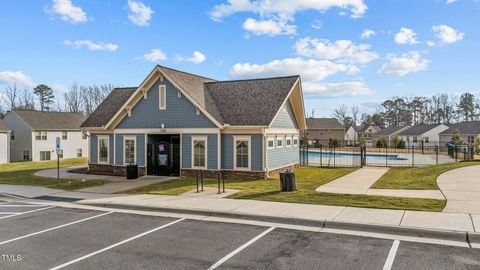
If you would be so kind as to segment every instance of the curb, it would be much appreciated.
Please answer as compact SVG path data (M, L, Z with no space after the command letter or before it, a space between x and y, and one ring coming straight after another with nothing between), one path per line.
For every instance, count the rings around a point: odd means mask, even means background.
M460 231L453 231L441 230L394 226L354 223L334 221L305 219L257 215L215 211L174 208L163 207L141 206L124 204L104 203L87 203L75 202L78 204L110 208L146 211L151 211L171 213L197 215L226 218L240 219L294 225L307 226L349 231L354 231L412 237L443 240L466 243L471 243L480 244L480 233L475 233Z

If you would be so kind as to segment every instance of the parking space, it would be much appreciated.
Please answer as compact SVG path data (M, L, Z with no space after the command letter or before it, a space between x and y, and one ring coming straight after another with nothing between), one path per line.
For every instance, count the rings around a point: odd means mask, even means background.
M394 241L374 238L292 230L251 225L211 222L186 219L64 208L37 205L31 207L44 210L32 212L29 207L16 207L28 209L17 215L12 215L0 220L0 269L210 269L386 269L480 269L480 252L474 249ZM28 205L13 203L0 204L1 205Z

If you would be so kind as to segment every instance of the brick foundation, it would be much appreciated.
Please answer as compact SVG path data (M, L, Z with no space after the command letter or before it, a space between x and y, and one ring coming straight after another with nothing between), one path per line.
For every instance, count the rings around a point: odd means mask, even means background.
M88 173L92 174L107 175L122 176L126 176L126 166L117 166L106 164L89 164ZM146 167L139 167L138 169L139 177L142 176L146 175Z
M281 168L267 172L263 171L242 171L224 170L225 178L228 179L253 180L259 179L278 178L280 172L288 170L293 170L299 167L299 164L297 164ZM192 169L181 169L181 177L196 177L197 171L200 176L200 170ZM217 170L202 170L204 178L216 179L218 172Z
M292 165L277 169L269 171L268 174L268 178L277 178L279 177L279 173L284 172L284 171L289 170L294 171L295 169L300 167L300 165L299 164L295 164L293 165Z

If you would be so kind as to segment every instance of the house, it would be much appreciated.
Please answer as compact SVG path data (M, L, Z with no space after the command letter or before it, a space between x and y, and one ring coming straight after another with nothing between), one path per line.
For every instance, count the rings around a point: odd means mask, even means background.
M307 135L309 144L315 144L316 141L324 145L329 143L329 140L336 139L342 145L345 138L345 127L339 123L338 119L332 118L306 118L307 128Z
M344 137L345 142L345 145L356 145L358 142L358 135L357 131L354 126L350 126L345 133L345 139Z
M380 138L385 138L389 145L391 144L393 138L396 136L400 138L398 135L403 132L410 128L410 126L392 126L382 129L374 134L373 133L372 142L373 146L375 146Z
M2 120L0 120L0 164L5 163L9 163L10 161L10 140L11 132L4 124Z
M370 147L374 144L372 142L374 134L381 130L382 129L378 126L374 125L370 125L368 126L360 127L357 131L358 135L358 139L363 138L365 141L365 145Z
M441 124L427 124L423 125L419 125L413 126L399 134L399 137L403 139L406 143L406 147L429 146L434 146L439 144L440 139L439 134L449 128L448 126Z
M461 140L465 143L472 145L475 143L477 138L480 134L480 121L471 121L469 122L463 122L449 125L449 128L445 130L440 133L440 145L442 148L446 146L446 144L452 140L452 137L455 131L459 132Z
M11 130L11 161L35 161L56 159L56 138L61 138L61 151L60 158L70 158L86 156L88 151L88 144L87 135L83 133L80 126L85 119L82 113L53 112L13 110L8 113L3 121L5 126Z
M127 165L132 164L138 165L140 175L169 175L194 176L200 171L208 177L217 177L217 173L221 170L225 173L225 177L236 178L261 179L272 176L280 171L297 167L299 163L299 130L306 127L300 76L295 76L244 80L220 81L157 65L138 87L114 89L81 126L90 133L89 164L89 172L117 175L125 175Z

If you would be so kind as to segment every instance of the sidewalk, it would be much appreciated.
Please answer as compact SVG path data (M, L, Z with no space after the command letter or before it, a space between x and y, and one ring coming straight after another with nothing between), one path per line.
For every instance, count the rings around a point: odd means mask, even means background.
M445 195L447 199L447 203L443 212L467 213L480 214L480 166L470 166L449 171L440 175L437 180L439 187Z
M440 190L409 190L387 189L371 189L370 187L386 173L390 168L378 167L364 167L319 187L315 189L318 192L338 193L347 194L362 194L369 195L392 196L397 197L420 198L445 200L445 198Z

